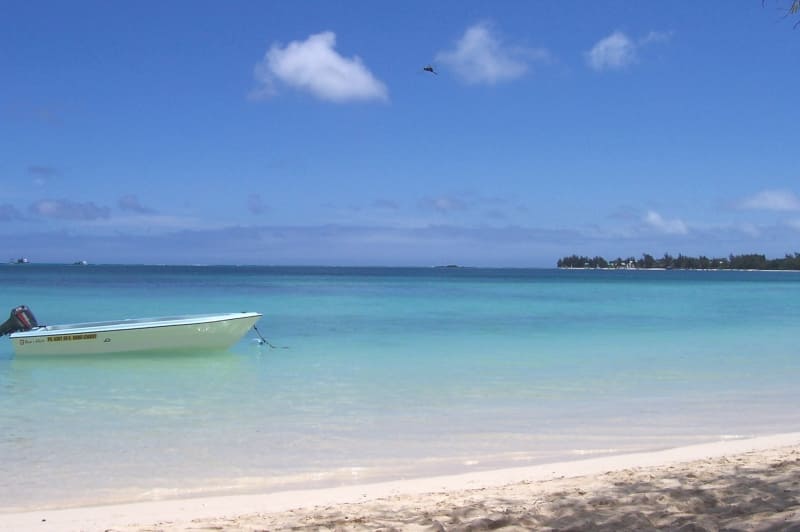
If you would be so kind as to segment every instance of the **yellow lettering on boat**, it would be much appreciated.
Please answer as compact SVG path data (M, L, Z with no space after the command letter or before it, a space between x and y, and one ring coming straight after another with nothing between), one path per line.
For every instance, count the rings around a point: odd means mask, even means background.
M47 339L48 342L72 341L79 340L87 340L96 339L97 335L95 333L87 334L64 335L58 336L48 336Z

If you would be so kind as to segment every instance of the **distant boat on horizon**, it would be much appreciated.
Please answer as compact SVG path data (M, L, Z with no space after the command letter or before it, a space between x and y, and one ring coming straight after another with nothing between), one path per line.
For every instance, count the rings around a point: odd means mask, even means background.
M28 264L29 262L28 258L24 257L19 258L15 259L10 259L9 263L12 264Z

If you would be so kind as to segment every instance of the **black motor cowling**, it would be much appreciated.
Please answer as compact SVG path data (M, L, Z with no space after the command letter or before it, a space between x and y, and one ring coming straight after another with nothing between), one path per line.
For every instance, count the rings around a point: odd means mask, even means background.
M0 326L0 336L1 336L21 331L28 331L38 326L38 322L32 312L26 305L22 305L15 308L11 311L9 319Z

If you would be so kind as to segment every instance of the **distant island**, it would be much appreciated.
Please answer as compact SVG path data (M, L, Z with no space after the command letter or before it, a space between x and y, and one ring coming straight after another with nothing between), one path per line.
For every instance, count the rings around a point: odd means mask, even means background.
M675 258L668 253L660 258L655 258L651 255L644 254L638 259L634 257L619 258L609 261L599 256L591 258L584 256L573 255L559 259L557 263L558 268L577 269L675 269L698 270L800 270L800 253L788 254L783 258L768 259L762 254L754 254L732 255L726 258L691 257L680 254Z

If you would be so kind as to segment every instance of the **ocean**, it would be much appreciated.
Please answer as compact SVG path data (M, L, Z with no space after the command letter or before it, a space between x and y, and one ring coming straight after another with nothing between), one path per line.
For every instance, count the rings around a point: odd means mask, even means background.
M258 344L253 331L229 351L173 354L49 357L14 357L9 339L0 338L0 511L319 487L528 465L617 453L652 450L724 439L800 431L800 359L796 342L800 317L800 272L612 271L530 269L0 265L1 299L8 309L27 304L42 324L178 314L255 311L265 314L257 326L274 347Z

